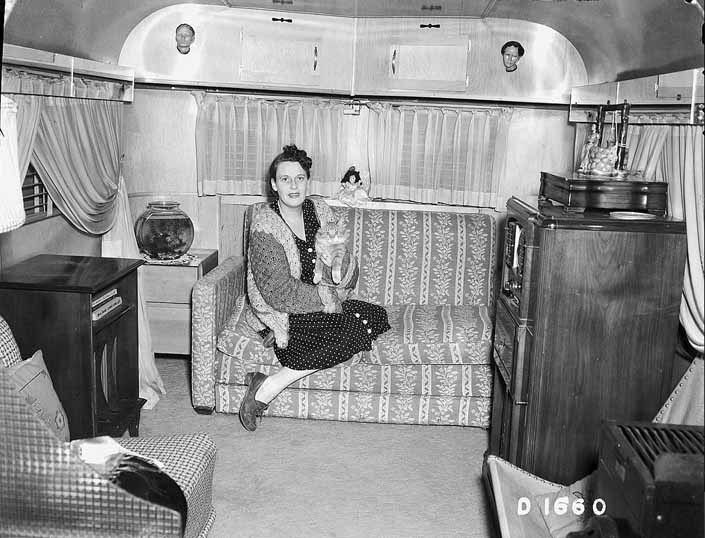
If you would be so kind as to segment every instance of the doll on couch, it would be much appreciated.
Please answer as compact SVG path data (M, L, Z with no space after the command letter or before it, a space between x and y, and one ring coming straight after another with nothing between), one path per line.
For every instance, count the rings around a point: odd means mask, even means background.
M354 207L358 207L364 205L369 199L369 181L366 186L360 173L355 166L351 166L346 172L341 180L341 186L338 195L338 199L347 205Z

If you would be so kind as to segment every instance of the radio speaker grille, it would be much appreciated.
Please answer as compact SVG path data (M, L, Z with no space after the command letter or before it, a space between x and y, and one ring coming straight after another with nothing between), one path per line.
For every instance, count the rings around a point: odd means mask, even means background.
M705 437L702 430L696 430L691 428L672 425L635 425L623 424L617 426L652 474L654 470L654 463L659 455L670 453L674 453L698 455L704 455Z

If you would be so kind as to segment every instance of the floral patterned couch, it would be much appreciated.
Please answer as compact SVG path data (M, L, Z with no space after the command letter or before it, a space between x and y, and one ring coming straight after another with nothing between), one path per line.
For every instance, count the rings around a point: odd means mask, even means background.
M360 353L342 365L318 372L285 389L269 407L268 415L301 418L391 423L434 424L489 427L492 379L491 370L491 350L494 314L496 229L493 215L339 207L332 208L338 217L346 218L352 249L360 264L360 278L353 297L385 305L392 329L375 340L372 351ZM192 349L192 394L194 407L200 412L237 413L246 389L243 380L247 371L275 372L279 366L272 349L261 346L261 338L246 324L245 271L243 258L231 257L198 281L193 290Z

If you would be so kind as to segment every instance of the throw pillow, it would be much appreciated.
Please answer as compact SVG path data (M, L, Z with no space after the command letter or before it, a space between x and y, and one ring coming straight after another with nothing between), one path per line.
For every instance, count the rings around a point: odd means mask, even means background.
M36 416L44 422L60 441L69 441L69 428L66 414L53 386L52 382L44 361L42 351L38 349L32 357L8 367L7 371L18 392L25 400Z

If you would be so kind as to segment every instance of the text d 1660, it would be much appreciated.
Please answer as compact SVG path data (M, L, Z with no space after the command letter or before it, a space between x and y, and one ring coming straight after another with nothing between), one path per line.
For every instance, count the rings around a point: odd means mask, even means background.
M591 504L587 503L584 498L578 498L572 499L567 496L561 496L556 498L552 503L549 497L544 498L542 502L538 501L538 507L546 516L551 515L563 515L570 513L576 516L581 516L586 513L586 509L591 509L593 515L603 515L606 511L606 504L604 500L600 498L593 500ZM532 503L528 497L519 497L517 505L517 515L522 516L527 515L531 510Z

